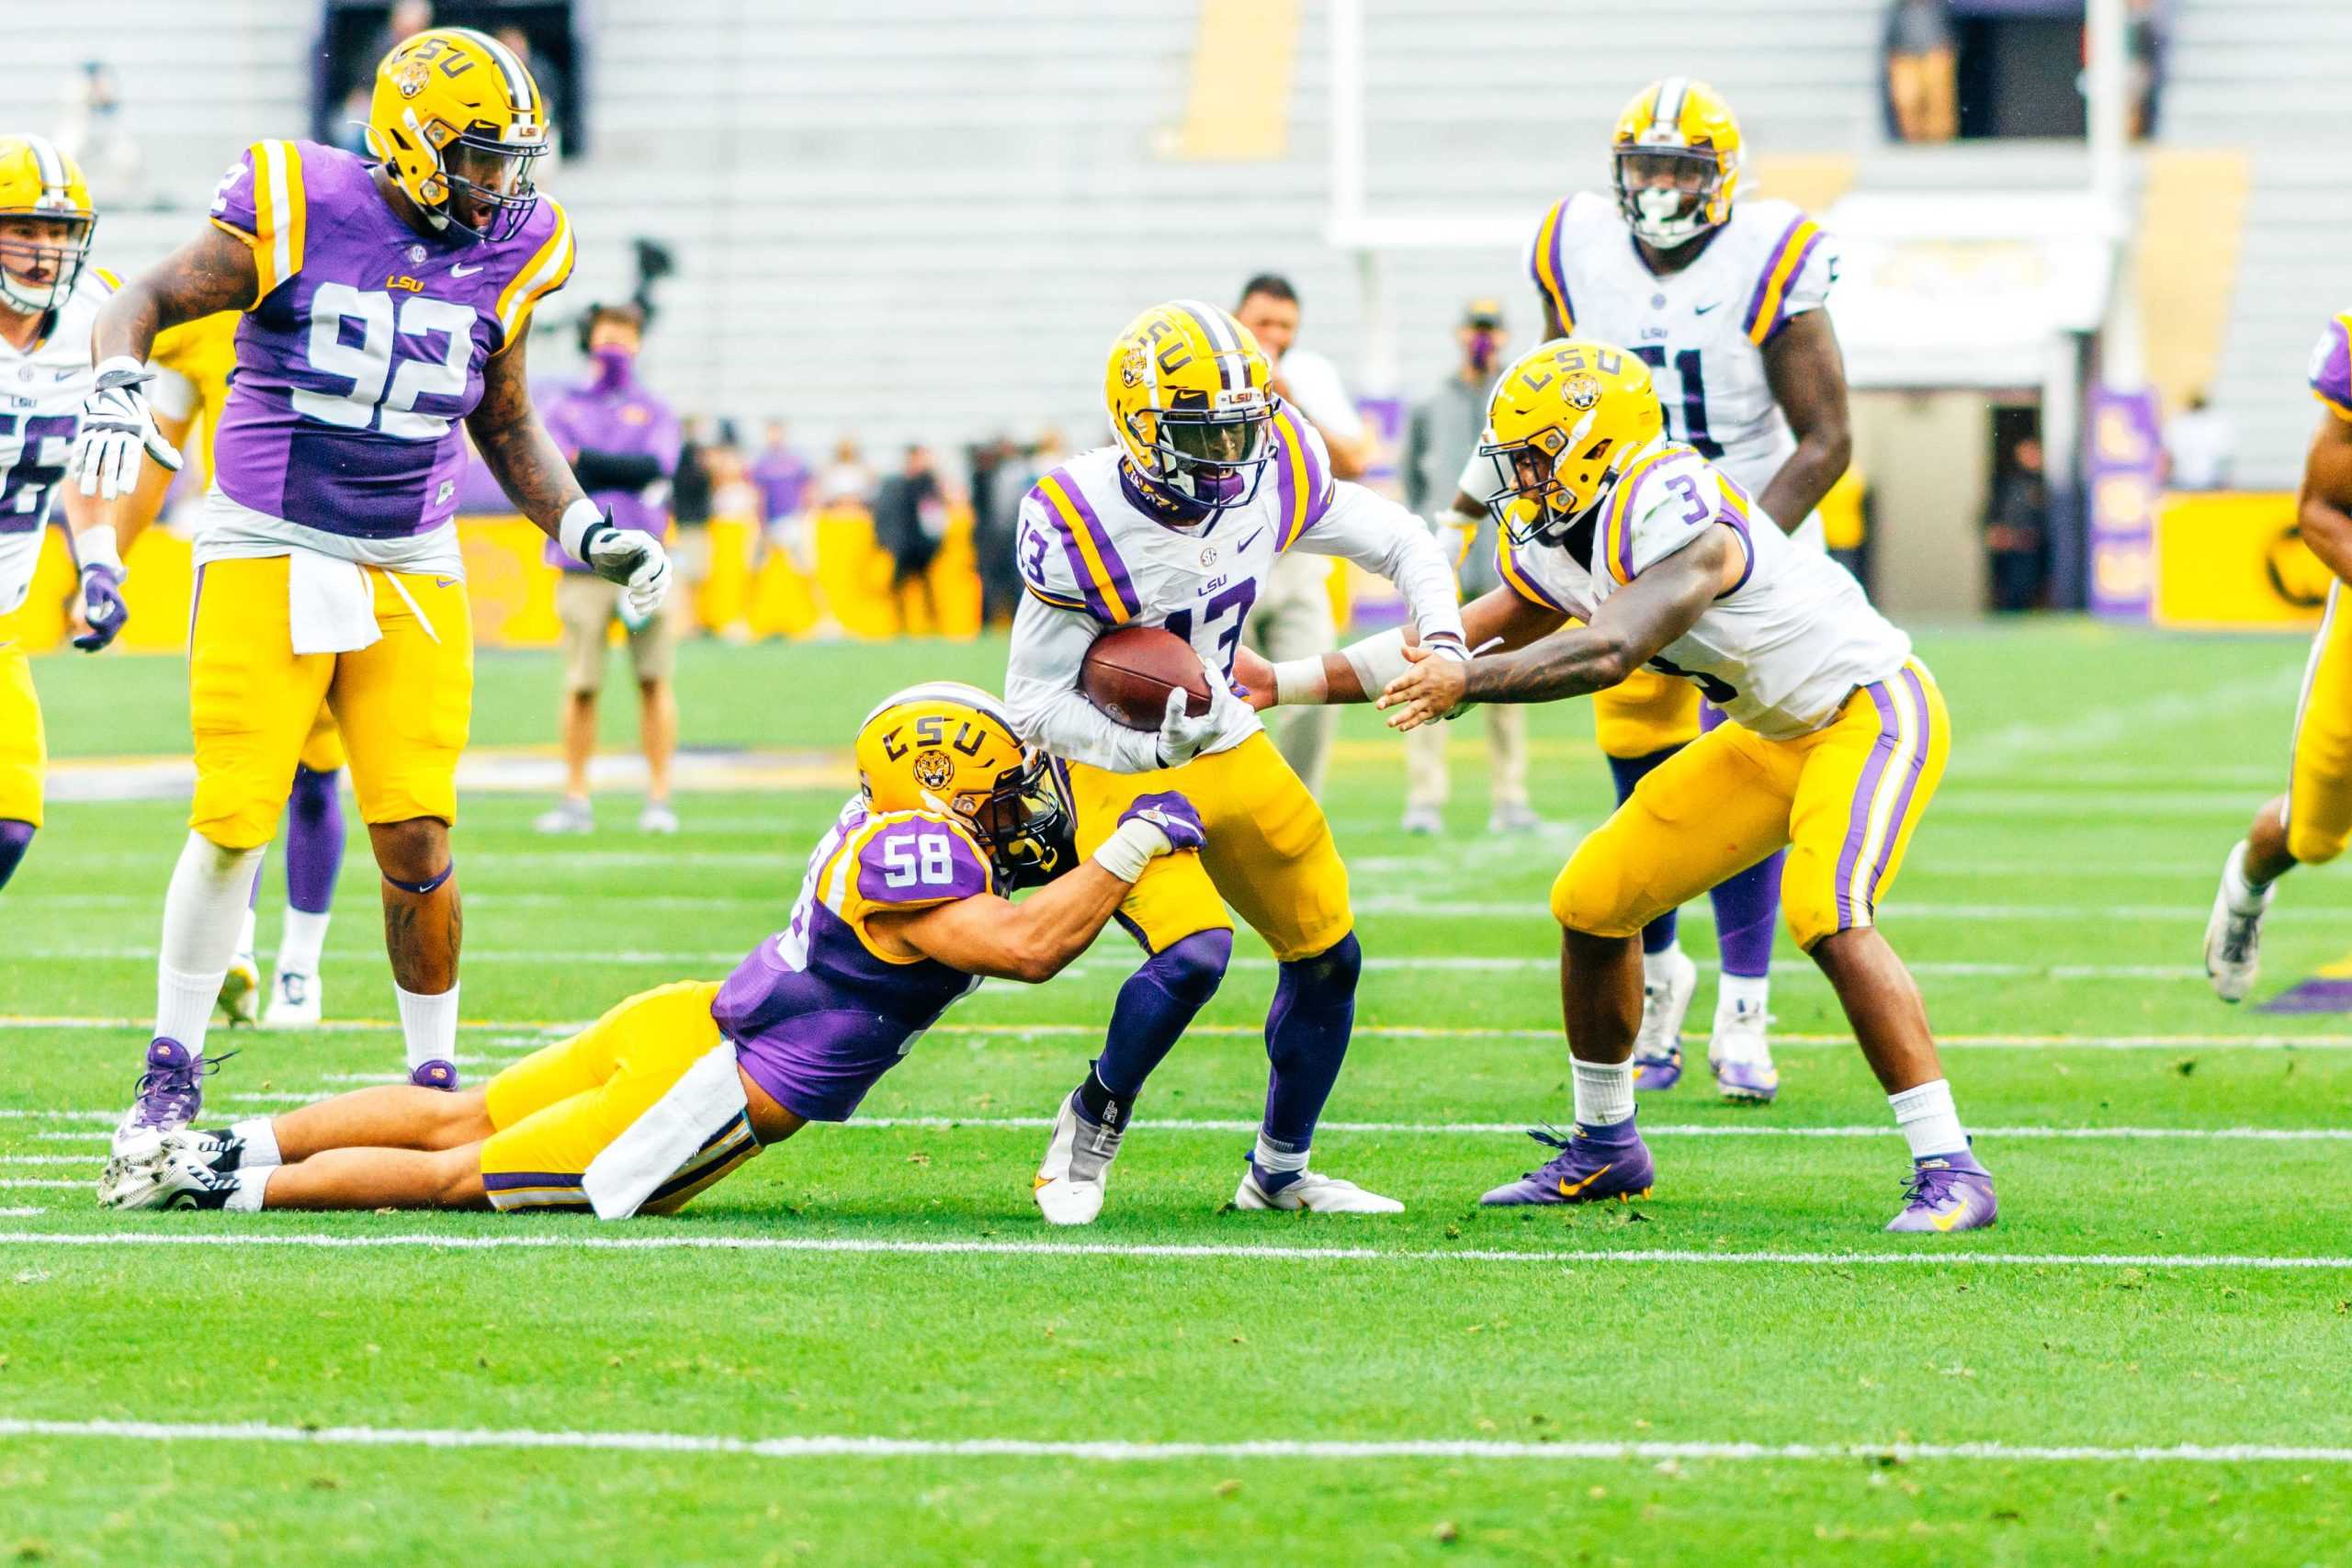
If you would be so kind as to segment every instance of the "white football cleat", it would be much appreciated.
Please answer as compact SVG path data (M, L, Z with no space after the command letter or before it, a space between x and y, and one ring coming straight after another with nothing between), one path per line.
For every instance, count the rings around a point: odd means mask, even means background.
M269 1002L261 1022L266 1030L317 1026L322 1019L322 983L320 976L279 969L273 977Z
M1633 1053L1635 1091L1663 1091L1675 1087L1682 1075L1681 1032L1695 994L1698 976L1697 966L1678 946L1665 953L1667 976L1657 984L1645 980L1643 1014Z
M252 951L236 953L223 977L216 1004L230 1026L253 1025L257 1021L261 987L260 974L256 958Z
M179 1134L144 1136L132 1148L109 1159L98 1184L98 1198L104 1207L130 1210L159 1210L179 1208L220 1208L237 1186L236 1177L215 1170L202 1148L190 1145Z
M1399 829L1408 836L1440 837L1444 833L1444 819L1437 807L1426 806L1414 806L1407 808L1403 814Z
M1310 1169L1298 1173L1296 1179L1270 1193L1261 1185L1256 1166L1249 1163L1233 1201L1236 1208L1246 1211L1304 1211L1321 1213L1381 1214L1403 1213L1404 1205L1397 1201L1365 1190L1349 1180L1327 1177Z
M667 802L648 802L640 813L637 822L639 830L650 834L674 835L680 831L680 821L676 812Z
M2229 852L2205 933L2204 951L2206 971L2218 997L2226 1003L2238 1004L2252 991L2258 974L2261 923L2275 892L2275 885L2265 888L2251 913L2241 910L2231 899L2232 882L2243 885L2243 861L2245 846L2243 840Z
M536 818L533 824L535 831L548 835L590 834L595 830L593 806L588 799L566 796L558 806Z
M1736 1005L1726 1007L1719 1003L1713 1020L1707 1058L1720 1094L1727 1100L1745 1103L1769 1103L1776 1097L1779 1079L1769 1044L1770 1013L1764 1007Z
M1079 1108L1076 1091L1064 1099L1055 1120L1046 1154L1033 1181L1033 1195L1047 1223L1066 1226L1091 1224L1099 1215L1105 1198L1108 1167L1116 1154L1124 1134L1082 1117Z

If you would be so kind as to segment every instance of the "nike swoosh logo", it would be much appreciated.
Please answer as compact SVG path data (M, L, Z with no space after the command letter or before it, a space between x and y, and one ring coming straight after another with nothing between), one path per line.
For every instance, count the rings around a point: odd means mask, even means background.
M435 578L435 586L445 588L456 585L458 580L453 578Z
M1562 1180L1557 1184L1562 1197L1574 1197L1582 1192L1613 1168L1613 1162L1599 1168L1584 1179L1573 1184Z
M453 264L449 269L449 274L453 278L471 276L481 271L486 264L479 264L469 266L459 264Z
M1718 308L1724 301L1717 301L1707 305L1694 307L1693 313L1697 315L1703 315Z
M1051 1183L1057 1179L1039 1175L1033 1178L1033 1191L1039 1190Z
M1973 1203L1968 1198L1964 1197L1947 1215L1930 1215L1931 1223L1939 1232L1948 1233L1973 1213Z
M1262 526L1255 531L1239 544L1237 547L1237 553L1248 549L1265 530Z

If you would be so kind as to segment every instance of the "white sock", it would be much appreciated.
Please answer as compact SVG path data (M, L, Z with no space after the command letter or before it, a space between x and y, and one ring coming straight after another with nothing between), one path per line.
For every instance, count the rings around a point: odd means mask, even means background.
M229 1212L258 1213L264 1209L266 1187L278 1167L273 1166L249 1170L241 1168L238 1173L236 1185L222 1206Z
M323 946L332 912L311 913L289 906L286 907L280 940L276 957L276 972L298 974L313 977L319 974Z
M1668 986L1680 968L1683 956L1679 942L1656 953L1645 953L1642 956L1645 987L1657 988Z
M220 983L238 950L234 944L243 922L250 918L249 897L263 849L226 850L191 831L181 852L167 890L159 957L156 1035L178 1041L193 1055L200 1055Z
M229 1130L232 1135L243 1141L244 1148L240 1160L240 1169L255 1169L277 1167L284 1162L271 1118L256 1117L233 1122Z
M256 918L254 909L249 902L243 914L239 928L239 932L233 956L245 957L253 954L255 949L255 932Z
M1572 1058L1573 1101L1576 1122L1589 1128L1610 1126L1628 1120L1634 1112L1632 1061L1602 1065Z
M1959 1120L1948 1079L1938 1079L1888 1096L1897 1124L1906 1138L1913 1159L1964 1152L1969 1148L1968 1139Z
M1717 1014L1721 1016L1738 1010L1767 1011L1769 1006L1770 976L1741 976L1725 973L1720 976Z
M408 1066L412 1069L434 1060L454 1062L458 1014L458 987L455 984L446 992L432 996L413 993L395 985L397 1002L402 1028Z
M2248 844L2242 840L2233 849L2225 862L2222 878L2224 896L2233 912L2242 915L2258 915L2267 908L2272 884L2254 885L2244 874Z
M1269 1140L1262 1131L1258 1136L1251 1158L1259 1172L1271 1175L1305 1171L1308 1163L1308 1151L1303 1148L1293 1150Z

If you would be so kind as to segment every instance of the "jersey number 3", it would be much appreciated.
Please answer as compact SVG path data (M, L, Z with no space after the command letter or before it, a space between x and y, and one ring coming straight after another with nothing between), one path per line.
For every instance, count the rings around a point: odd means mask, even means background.
M322 283L311 302L306 356L313 370L352 382L349 391L341 395L297 389L289 400L297 412L345 429L379 428L385 434L413 440L437 439L448 433L449 418L414 409L423 396L462 398L467 389L476 313L472 307L417 295L403 299L397 312L389 292L360 290L340 282ZM395 352L395 338L426 339L436 333L444 335L439 357L399 356ZM359 342L347 341L356 328Z

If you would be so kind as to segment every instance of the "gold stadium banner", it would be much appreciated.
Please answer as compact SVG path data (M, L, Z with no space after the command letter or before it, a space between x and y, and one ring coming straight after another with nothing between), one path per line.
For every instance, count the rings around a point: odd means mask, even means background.
M2157 532L2157 578L2154 619L2162 626L2218 628L2307 626L2317 623L2333 577L2301 540L2296 520L2296 497L2290 493L2216 492L2167 494L2160 505Z

